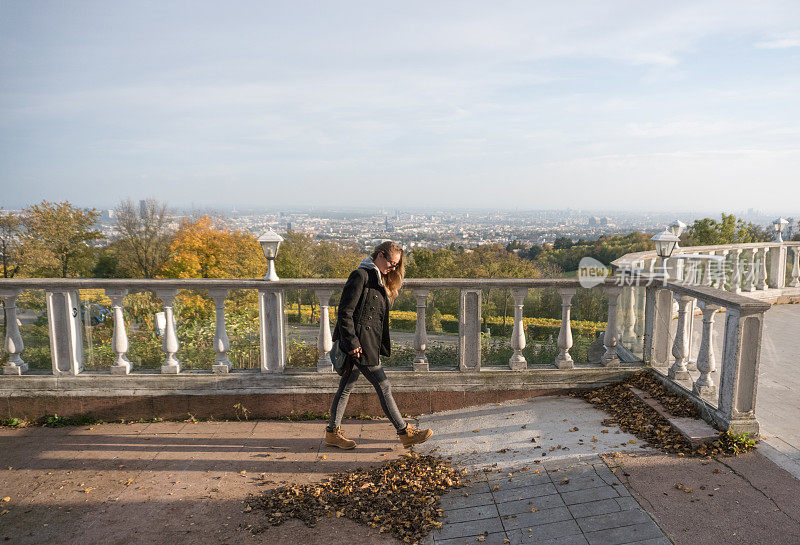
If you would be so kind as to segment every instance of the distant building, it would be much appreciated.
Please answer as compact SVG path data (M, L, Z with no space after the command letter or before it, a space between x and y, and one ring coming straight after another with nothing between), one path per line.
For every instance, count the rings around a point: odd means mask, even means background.
M140 217L144 219L147 215L147 204L146 200L140 200L139 203L140 213Z

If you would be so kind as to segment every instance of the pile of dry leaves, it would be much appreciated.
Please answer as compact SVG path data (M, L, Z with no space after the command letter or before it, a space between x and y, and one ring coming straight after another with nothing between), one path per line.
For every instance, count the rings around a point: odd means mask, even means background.
M449 488L460 484L462 473L452 468L448 462L430 456L407 454L398 459L370 469L338 474L323 482L304 485L287 485L268 492L250 502L250 508L265 510L269 524L278 525L291 518L297 518L310 526L314 525L319 517L346 517L393 534L407 543L416 543L432 529L440 527L439 497Z
M668 390L654 377L647 373L639 373L621 383L610 385L593 390L578 392L573 395L585 399L597 407L609 413L613 417L603 422L604 425L617 425L623 430L647 442L650 446L670 453L689 456L708 457L723 454L730 455L746 450L739 447L725 433L721 433L718 440L695 447L678 432L671 423L629 390L630 385L646 391L655 398L674 416L699 418L699 410L691 401Z

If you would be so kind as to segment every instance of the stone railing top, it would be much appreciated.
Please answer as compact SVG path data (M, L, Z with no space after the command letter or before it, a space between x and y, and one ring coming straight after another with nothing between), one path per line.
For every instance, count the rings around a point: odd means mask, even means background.
M160 290L177 289L253 289L270 290L293 289L341 289L346 282L346 278L320 278L284 279L276 281L267 281L263 279L93 279L16 278L12 279L0 279L0 290L40 289L51 290L96 289ZM567 288L578 288L580 284L577 278L406 278L403 284L403 289L433 289L452 288L456 289L505 288L542 288L546 287ZM613 284L616 279L608 276L605 280L605 284Z
M701 246L689 246L676 248L673 257L679 255L723 250L771 248L784 246L793 247L800 247L800 241L792 241L776 242L772 241L771 242L745 243ZM650 259L658 257L654 249L649 251L637 252L626 254L611 262L612 265L617 267L628 266L644 259Z
M706 303L715 304L731 309L736 309L746 313L766 312L772 305L768 302L762 301L731 292L710 287L698 285L689 285L681 283L668 282L666 287L675 293L683 295L687 295L701 300Z

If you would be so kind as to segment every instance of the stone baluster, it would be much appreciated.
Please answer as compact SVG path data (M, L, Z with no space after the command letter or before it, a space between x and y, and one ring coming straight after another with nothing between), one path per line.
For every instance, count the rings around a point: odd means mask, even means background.
M736 293L741 293L741 283L742 279L741 270L740 257L742 250L740 249L733 249L730 251L731 263L731 277L729 291Z
M127 293L127 289L106 289L105 293L112 302L113 322L112 347L113 351L116 355L115 361L110 368L111 374L118 375L128 375L132 369L132 364L126 356L129 346L123 311L123 302L124 298Z
M768 273L767 264L767 254L769 250L769 247L764 247L760 253L761 257L758 263L756 288L759 290L763 290L767 289L767 277Z
M703 314L703 320L702 337L697 360L697 368L700 373L699 378L693 383L693 391L696 395L710 399L716 398L717 390L711 378L710 374L716 371L716 366L714 350L714 333L713 329L714 321L714 315L720 310L720 306L705 303L702 310Z
M621 292L621 287L617 286L607 286L606 291L608 302L608 316L606 329L603 340L605 348L605 352L602 357L602 362L605 367L619 367L620 361L616 353L617 337L617 313L618 299Z
M744 292L751 292L755 290L755 281L756 261L757 249L745 249L745 253L744 274L742 290Z
M623 316L624 320L624 327L622 335L622 340L626 348L632 349L635 345L637 339L634 327L635 325L635 307L636 305L635 288L632 286L625 290L623 298L625 305Z
M637 341L634 346L632 352L636 357L643 358L644 350L645 319L646 313L646 291L644 288L636 287L634 288L636 302L636 306L634 318L634 329Z
M571 301L577 290L574 288L563 288L558 290L562 298L562 309L561 324L558 339L558 343L559 353L556 357L555 364L559 369L574 368L574 363L573 359L569 353L569 351L573 344L573 339L571 329Z
M800 246L793 246L793 265L791 273L791 280L789 284L790 287L800 287Z
M718 250L714 253L723 258L717 262L716 261L712 270L714 277L714 287L718 289L725 289L726 281L726 272L725 268L726 264L726 257L728 254L728 250Z
M675 361L668 371L668 377L674 380L686 380L690 379L687 367L689 352L689 321L692 317L689 313L689 308L694 299L690 296L682 295L678 297L678 317L677 328L672 350Z
M163 290L156 290L156 294L162 301L164 305L165 323L165 330L163 338L163 350L165 354L165 359L160 370L162 374L178 374L181 370L181 364L175 355L179 348L179 344L177 336L173 307L174 298L177 294L177 289L165 289Z
M212 366L212 372L220 374L229 373L232 368L232 364L227 355L230 345L226 329L225 312L225 301L228 293L228 289L209 289L209 295L214 302L215 310L215 327L214 350L216 354L215 362Z
M329 289L316 289L315 292L319 302L320 308L320 319L319 332L317 342L318 351L320 355L317 364L317 371L323 373L333 372L333 364L330 355L333 345L330 324L329 306L333 290Z
M704 264L701 283L704 286L712 286L712 271L713 261L709 259L708 260L704 260ZM709 252L705 255L714 255L714 252Z
M414 338L415 352L415 358L412 364L414 371L424 372L429 371L429 362L426 354L427 346L426 314L429 292L427 289L416 289L412 291L416 301L416 325Z
M6 331L5 340L5 349L9 355L8 360L3 368L3 374L12 375L20 375L28 370L28 364L22 360L21 353L24 349L24 344L18 326L16 307L16 300L20 293L20 290L12 289L4 289L0 291L0 298L3 298L5 309L5 327Z
M521 351L526 347L525 328L523 320L523 308L524 300L528 292L528 288L511 288L511 294L514 300L514 324L511 339L511 344L514 351L509 360L509 368L513 370L523 370L527 368L527 362Z

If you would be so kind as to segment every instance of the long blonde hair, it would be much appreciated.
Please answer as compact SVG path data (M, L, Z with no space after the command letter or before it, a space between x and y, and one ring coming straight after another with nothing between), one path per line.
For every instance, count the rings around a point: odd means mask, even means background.
M403 282L405 273L404 260L404 254L402 246L392 241L385 241L374 248L370 258L374 261L381 252L385 258L389 257L396 253L399 253L399 260L397 266L386 275L381 274L383 283L387 293L387 297L392 304L398 296Z

